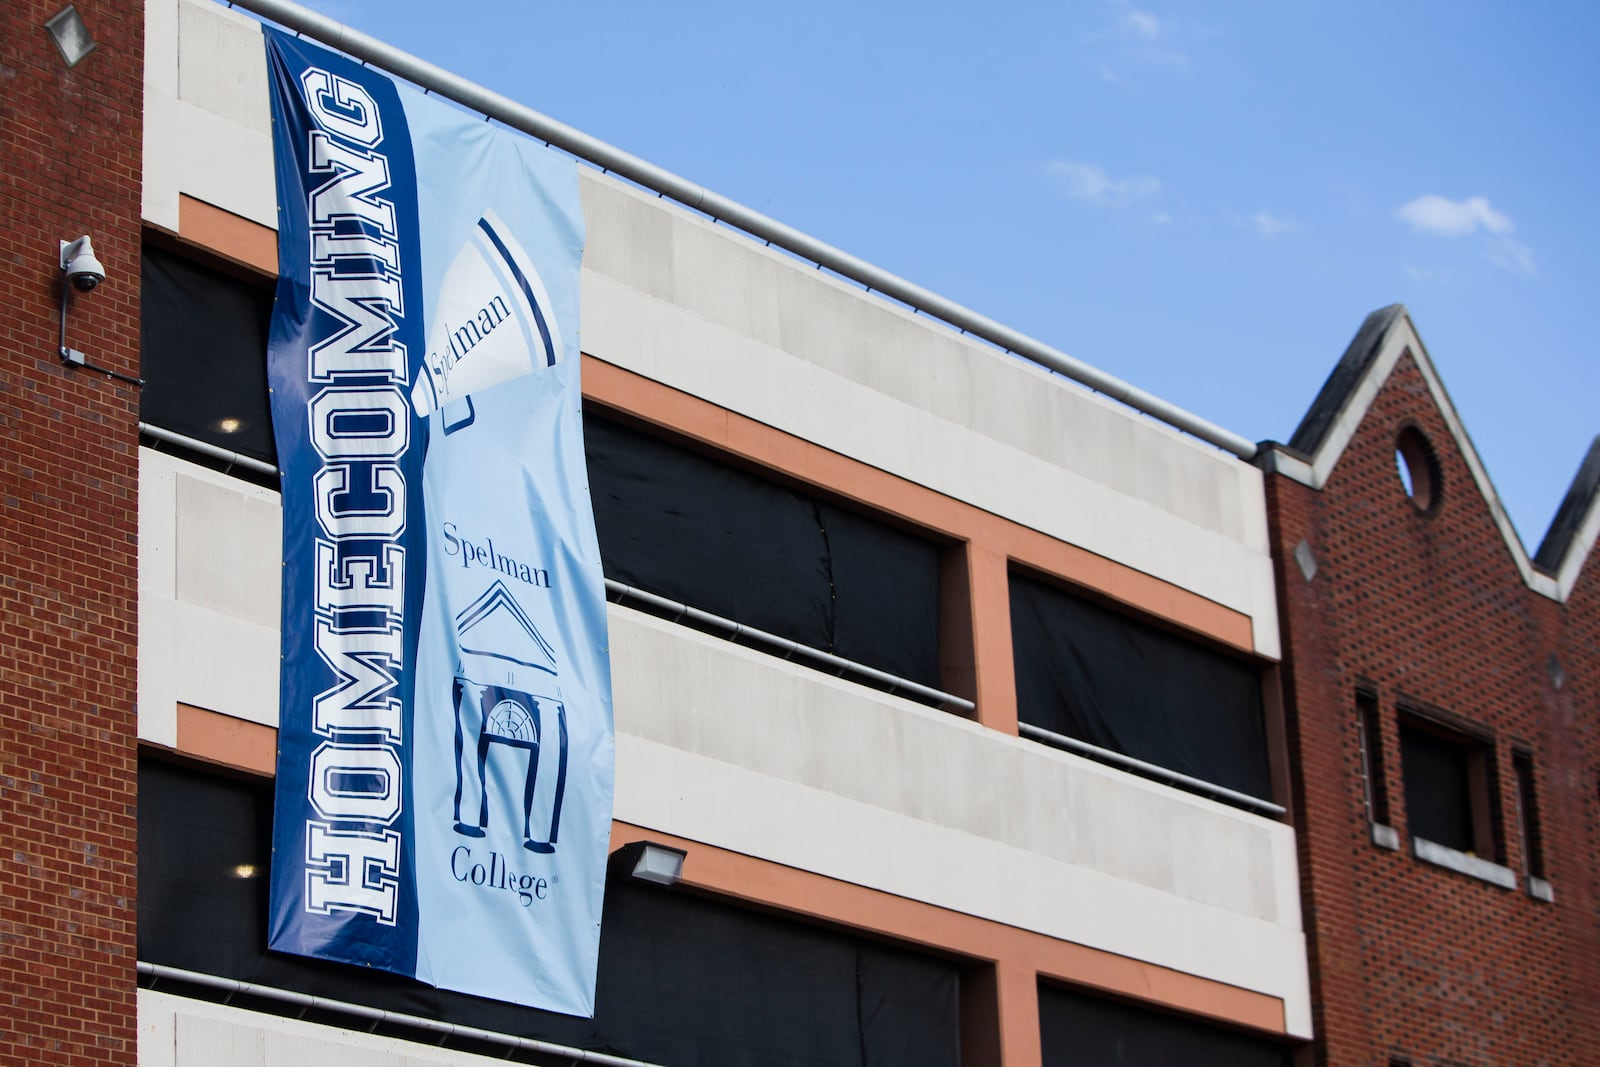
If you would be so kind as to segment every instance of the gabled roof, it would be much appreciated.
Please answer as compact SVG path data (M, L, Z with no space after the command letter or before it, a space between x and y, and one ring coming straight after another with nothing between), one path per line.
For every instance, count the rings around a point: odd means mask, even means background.
M1535 556L1535 566L1553 574L1558 573L1576 546L1580 546L1579 555L1587 554L1596 541L1596 529L1600 524L1600 507L1596 506L1600 493L1600 435L1593 441Z
M1409 316L1402 304L1393 304L1369 314L1324 384L1289 442L1290 447L1308 456L1317 452L1338 421L1341 413L1378 357L1397 322Z
M1535 558L1528 554L1404 306L1396 303L1369 314L1308 410L1287 446L1264 441L1258 461L1265 468L1321 490L1402 355L1411 354L1522 576L1533 591L1564 602L1600 532L1600 437L1592 446Z

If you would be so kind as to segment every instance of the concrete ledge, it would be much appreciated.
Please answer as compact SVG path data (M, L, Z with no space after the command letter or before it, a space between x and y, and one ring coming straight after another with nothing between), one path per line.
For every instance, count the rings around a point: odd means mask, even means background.
M1517 887L1517 876L1510 869L1487 860L1423 839L1413 837L1413 854L1419 859L1495 885L1501 888L1513 890Z
M1374 823L1371 826L1371 839L1374 845L1385 849L1398 851L1400 847L1399 835L1394 827L1382 824Z
M1528 880L1528 892L1530 896L1537 900L1548 903L1554 903L1554 893L1552 884L1545 879L1530 876Z

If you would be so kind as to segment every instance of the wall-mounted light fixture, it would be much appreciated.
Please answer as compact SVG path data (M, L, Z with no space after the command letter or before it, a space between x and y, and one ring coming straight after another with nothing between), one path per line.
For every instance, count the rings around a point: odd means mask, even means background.
M74 292L86 294L94 291L106 278L105 268L95 255L90 236L86 235L72 241L61 241L59 264L61 270L60 297L60 325L58 353L64 364L103 373L114 379L138 386L143 386L143 380L89 363L83 352L69 347L66 340L66 327L68 307Z
M636 841L623 846L610 856L609 867L614 874L664 886L672 886L680 883L687 852L681 849L648 841Z
M69 68L75 66L96 48L96 44L75 7L70 4L45 22L45 28Z

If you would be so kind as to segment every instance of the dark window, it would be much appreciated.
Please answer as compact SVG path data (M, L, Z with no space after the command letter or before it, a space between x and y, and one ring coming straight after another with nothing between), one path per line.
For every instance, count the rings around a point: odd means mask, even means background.
M142 422L270 463L276 459L266 380L266 346L273 296L269 283L244 280L157 247L144 247L141 274L141 373L146 382L140 394Z
M606 885L595 1019L587 1020L436 990L394 975L265 951L267 866L270 855L271 783L230 778L159 760L140 763L138 948L140 960L496 1031L680 1067L769 1064L820 1067L859 1062L959 1067L960 966L957 962L681 892L614 878Z
M590 415L584 422L593 507L606 577L929 686L939 686L939 590L941 546L821 498L620 423Z
M1522 850L1523 873L1526 877L1545 879L1546 875L1542 828L1536 789L1532 754L1523 750L1515 750L1512 756L1517 782L1518 826Z
M1214 1024L1053 987L1040 986L1039 997L1043 1067L1288 1067L1289 1049L1276 1041L1226 1029Z
M1019 717L1022 722L1255 797L1270 798L1270 779L1265 742L1260 672L1252 663L1032 579L1013 574L1009 583Z
M1389 805L1384 767L1382 724L1377 698L1371 691L1361 690L1356 693L1357 729L1365 807L1369 822L1385 826L1390 825Z
M1400 724L1401 756L1407 819L1411 836L1491 860L1499 859L1493 814L1492 751L1489 743L1429 721L1405 717Z

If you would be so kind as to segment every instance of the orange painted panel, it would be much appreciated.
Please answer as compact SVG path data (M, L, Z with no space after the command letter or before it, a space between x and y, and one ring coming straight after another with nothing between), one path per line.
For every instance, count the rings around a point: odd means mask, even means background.
M265 226L184 194L179 195L179 234L184 240L259 271L275 275L278 267L276 232Z
M177 748L181 753L212 762L266 776L275 774L277 732L274 728L190 705L180 703L177 707Z

